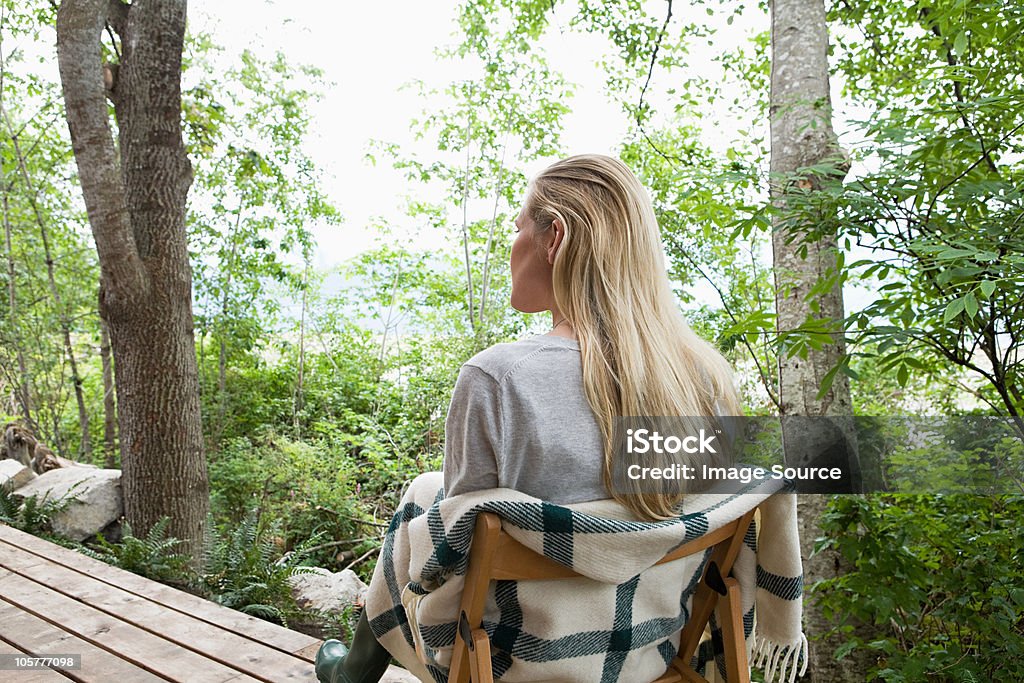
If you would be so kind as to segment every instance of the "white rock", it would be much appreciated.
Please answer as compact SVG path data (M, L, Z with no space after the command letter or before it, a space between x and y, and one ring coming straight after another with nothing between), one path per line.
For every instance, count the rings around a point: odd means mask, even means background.
M379 683L421 683L419 679L411 673L405 669L391 665L381 679Z
M35 472L29 467L24 466L19 461L12 459L2 459L0 462L0 487L7 489L9 491L20 488L36 477Z
M313 572L294 575L290 579L293 594L300 607L339 613L351 606L362 603L367 587L352 570L344 570L333 574L324 568L315 568Z
M45 495L50 501L68 496L76 498L64 511L54 516L52 524L55 533L75 541L81 541L93 535L122 516L121 470L78 467L67 467L48 471L15 491L15 495L24 498L35 495L41 501Z

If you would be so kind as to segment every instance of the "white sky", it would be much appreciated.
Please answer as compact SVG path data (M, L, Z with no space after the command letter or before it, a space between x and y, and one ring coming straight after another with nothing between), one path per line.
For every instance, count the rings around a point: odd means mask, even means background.
M404 152L416 151L427 157L436 153L427 142L413 140L409 123L430 106L445 106L445 100L426 101L405 84L418 80L437 88L477 74L433 56L436 47L457 42L455 15L458 3L453 0L342 3L326 0L308 0L298 3L281 0L220 0L189 5L193 29L206 30L232 54L248 48L265 57L282 50L292 64L307 63L320 68L331 86L315 107L308 153L325 173L325 191L344 216L342 225L313 229L318 246L312 266L325 270L373 246L377 234L369 227L378 216L391 225L405 226L407 239L419 248L456 248L439 233L416 229L404 215L405 198L417 190L382 156L374 167L363 159L372 139L400 144ZM622 111L605 96L605 73L595 64L610 49L606 37L567 32L542 42L551 67L576 86L562 137L565 153L613 153L623 139L628 123ZM694 43L688 58L690 70L712 74L721 68L711 61L712 51L734 47L767 26L767 16L754 6L727 27L721 12L711 19L700 5L674 3L673 24L707 21L720 26L711 48ZM737 133L735 124L723 119L705 123L705 142L726 144ZM848 283L844 290L847 312L859 309L874 299L874 293ZM490 217L494 205L489 201L470 205L470 220ZM710 286L702 283L693 289L698 298L717 306L719 298ZM833 102L836 107L836 125L842 135L842 100L838 85L833 78ZM661 0L649 1L650 14L661 17L666 6ZM551 162L543 160L526 169L528 176ZM762 131L749 131L754 135L768 135L766 120ZM656 71L652 85L665 85ZM770 249L761 255L765 263L771 263ZM649 97L658 103L656 86ZM668 99L658 107L670 111ZM849 259L871 256L859 253Z
M430 154L429 144L413 140L409 123L432 104L404 85L419 79L436 88L472 74L459 72L459 65L438 60L433 53L435 47L456 42L453 36L456 3L447 1L341 3L316 0L301 3L243 0L223 0L189 7L193 29L209 30L216 41L235 54L246 47L266 57L281 49L292 64L307 63L322 69L326 80L334 84L315 107L308 153L326 173L325 190L345 218L342 226L315 231L319 247L313 266L325 268L370 247L375 236L367 226L375 216L383 216L390 222L401 224L405 197L414 189L384 156L375 167L363 160L371 139L399 143L405 149ZM553 67L562 69L578 86L562 141L568 154L585 151L608 153L620 142L625 125L622 113L602 95L603 75L591 65L600 55L597 38L567 35L550 55ZM421 247L440 245L440 236L418 235ZM478 207L490 217L491 203ZM541 161L529 173L546 165Z

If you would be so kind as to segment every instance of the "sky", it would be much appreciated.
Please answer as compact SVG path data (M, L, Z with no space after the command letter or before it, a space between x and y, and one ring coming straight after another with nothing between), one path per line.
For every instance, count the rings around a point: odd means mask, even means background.
M307 63L322 69L326 80L332 84L315 108L307 152L325 172L325 190L344 216L343 225L315 231L319 247L313 266L326 268L372 246L376 233L370 226L376 216L401 223L405 198L410 189L408 181L383 158L374 167L364 159L371 139L400 143L404 150L430 153L427 143L416 141L410 131L410 121L432 106L444 106L443 99L425 100L406 85L418 80L437 87L470 75L465 67L435 58L436 46L454 43L456 3L447 1L343 3L309 0L302 3L244 0L223 0L189 6L193 30L208 30L230 53L249 48L266 57L281 49L292 63ZM591 65L600 54L596 45L587 45L587 36L564 36L551 52L552 65L565 71L578 86L563 138L567 153L589 152L612 153L626 126L622 113L602 95L603 76ZM439 236L418 234L419 247L440 246ZM531 174L550 162L543 161L526 170Z

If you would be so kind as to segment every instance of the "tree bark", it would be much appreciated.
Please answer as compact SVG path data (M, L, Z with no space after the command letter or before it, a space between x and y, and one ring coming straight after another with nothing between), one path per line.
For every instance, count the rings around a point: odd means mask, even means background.
M191 278L185 223L185 201L192 177L181 134L180 70L186 17L186 0L148 0L124 6L119 0L63 0L57 14L57 48L66 112L85 202L101 268L100 310L109 327L114 361L126 517L138 534L143 534L164 515L171 518L169 533L182 540L193 555L198 558L208 506L208 485L201 432L198 376L193 333ZM121 60L116 70L103 67L100 46L107 18L120 36ZM119 135L116 149L111 136L106 97L113 100Z
M113 368L109 330L107 324L101 317L100 321L101 335L101 345L100 349L102 369L104 398L104 439L105 461L106 467L111 469L116 466L116 400L113 375Z
M837 322L844 320L843 294L839 284L810 302L805 299L816 283L835 274L838 245L834 234L808 241L801 236L816 226L791 210L786 196L793 189L816 189L822 179L811 176L791 177L797 169L832 162L840 179L847 169L832 126L827 54L828 38L824 0L773 0L771 7L772 60L770 113L771 133L771 197L777 210L773 218L773 249L776 296L777 328L780 335L798 328L811 316ZM849 416L839 427L847 437L852 468L859 487L849 379L838 372L828 392L819 400L818 394L826 375L846 353L842 328L834 329L833 343L808 351L806 358L779 353L780 405L787 462L813 451L805 447L815 423L799 419L803 416ZM835 576L843 568L834 553L824 552L810 558L815 538L821 535L819 521L828 499L822 494L801 494L798 506L806 585ZM837 636L811 642L808 678L816 683L863 683L872 661L864 652L855 652L839 663L832 655L843 639ZM812 599L806 603L805 624L810 637L821 636L833 626Z

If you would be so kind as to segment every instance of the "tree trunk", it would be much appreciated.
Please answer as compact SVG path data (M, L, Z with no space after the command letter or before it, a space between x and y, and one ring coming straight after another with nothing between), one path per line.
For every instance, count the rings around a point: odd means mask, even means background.
M837 239L831 234L809 242L800 237L815 226L788 210L787 195L792 188L816 189L821 179L812 177L788 178L796 169L832 162L840 178L847 170L832 127L827 55L828 37L823 0L773 0L771 10L772 71L771 76L771 196L777 211L773 219L773 250L776 291L777 330L780 334L801 327L810 316L838 322L844 319L842 291L838 284L809 303L806 298L813 286L836 272ZM779 352L780 405L787 462L807 454L807 440L815 437L806 429L810 423L798 416L852 416L849 379L838 372L829 391L819 400L818 394L826 375L846 353L843 332L839 327L833 334L834 342L818 350L810 349L805 359ZM821 535L819 521L828 499L822 494L802 494L798 506L806 585L835 576L842 568L835 554L826 552L810 557L814 539ZM855 652L839 663L832 656L842 637L811 641L809 679L817 683L863 683L871 663L865 653ZM807 602L805 625L811 638L826 633L832 625L813 600ZM851 419L840 425L848 444L855 445ZM859 486L859 475L854 446L850 463Z
M57 49L67 117L86 206L101 266L100 313L109 326L114 361L126 516L138 535L145 534L163 515L171 518L169 533L184 541L186 549L198 558L208 506L208 485L201 433L198 376L193 333L191 278L185 224L185 201L192 177L181 134L180 70L186 17L186 0L149 0L126 5L118 0L63 0L57 15ZM120 37L120 64L115 68L102 65L100 43L107 20ZM120 135L116 149L111 137L106 98L112 99Z
M309 261L307 260L304 272L302 287L303 287L300 323L299 353L297 375L297 381L293 405L293 418L294 438L301 439L301 414L304 404L305 329L307 309Z
M2 165L0 165L0 184L2 191L3 220L7 261L9 318L13 326L17 324L17 310L16 263L13 250L12 227L10 220L8 195L10 186L4 180ZM26 425L31 428L35 425L31 411L30 384L26 360L20 341L12 339L17 359L19 374L15 392Z
M217 335L219 339L218 378L218 406L217 421L213 441L215 448L219 453L221 437L225 426L227 407L227 384L226 373L227 359L226 332L229 309L230 293L237 252L237 234L241 221L244 205L240 203L233 228L229 233L228 239L231 247L223 287L220 311L220 317L217 323Z
M100 321L101 335L101 349L100 347L103 382L105 467L113 469L116 465L116 401L113 376L113 368L108 324L101 317Z

